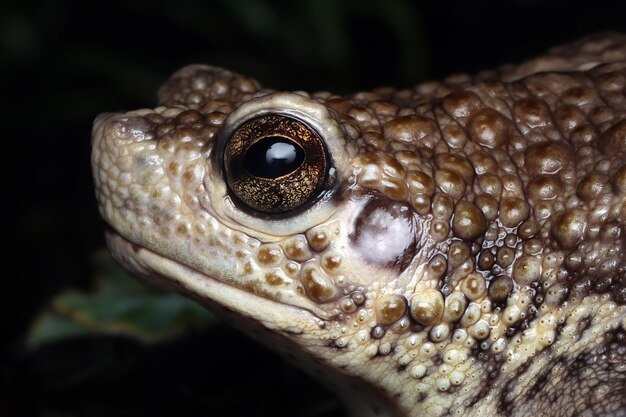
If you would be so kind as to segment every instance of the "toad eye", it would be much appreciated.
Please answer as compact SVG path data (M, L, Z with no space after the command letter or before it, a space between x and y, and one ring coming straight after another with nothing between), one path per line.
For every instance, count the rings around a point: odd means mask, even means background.
M319 196L327 179L329 160L325 145L317 132L298 119L280 114L267 114L247 121L237 128L226 142L223 157L223 170L228 188L237 201L246 208L266 214L279 214L306 207Z

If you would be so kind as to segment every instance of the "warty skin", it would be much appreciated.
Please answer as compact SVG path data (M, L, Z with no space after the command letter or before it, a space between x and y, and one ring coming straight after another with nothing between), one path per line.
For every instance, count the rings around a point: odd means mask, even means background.
M626 36L605 33L567 44L519 65L417 85L413 90L385 88L343 96L328 93L281 92L262 88L255 80L218 68L193 64L174 74L159 90L159 107L101 116L94 122L92 163L100 211L107 224L107 241L115 258L127 269L148 281L189 295L325 381L344 398L348 410L355 416L552 416L626 416ZM254 178L238 187L237 167L225 156L240 149L234 138L239 131L243 142L262 128L279 137L288 122L318 138L327 155L326 166L312 162L310 172L279 187ZM311 185L312 193L303 203L292 191ZM272 197L279 188L287 193L288 209ZM263 211L273 203L279 213Z

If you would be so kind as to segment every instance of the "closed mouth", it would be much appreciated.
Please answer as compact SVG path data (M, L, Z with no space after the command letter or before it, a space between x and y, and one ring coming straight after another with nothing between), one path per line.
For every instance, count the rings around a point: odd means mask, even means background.
M290 334L298 334L307 329L319 329L322 320L313 313L306 309L270 300L223 282L200 271L141 246L129 240L113 228L108 227L106 231L107 242L116 260L138 275L150 282L166 289L184 293L212 309L235 311L239 315L253 319L260 322L266 326L278 330L282 330Z

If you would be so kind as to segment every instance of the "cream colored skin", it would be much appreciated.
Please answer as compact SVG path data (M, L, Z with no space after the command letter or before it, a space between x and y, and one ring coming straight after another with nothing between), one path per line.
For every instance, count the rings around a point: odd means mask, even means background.
M263 90L256 81L215 67L190 66L173 75L159 92L160 107L98 117L93 130L93 170L101 214L109 226L106 239L116 259L132 272L152 282L190 295L310 370L320 374L343 398L354 416L626 416L626 307L623 299L626 269L626 102L626 38L616 35L603 35L571 44L519 65L402 90L383 89L341 97L324 92L312 94ZM231 196L222 174L220 146L241 123L264 113L294 116L315 130L324 141L332 162L328 188L305 209L277 217L254 213Z

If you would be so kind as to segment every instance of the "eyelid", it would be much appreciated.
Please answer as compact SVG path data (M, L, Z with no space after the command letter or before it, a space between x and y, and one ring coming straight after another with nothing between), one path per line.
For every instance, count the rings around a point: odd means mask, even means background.
M230 113L215 138L216 141L210 149L204 181L204 185L210 197L200 203L207 211L218 217L228 227L239 230L266 242L278 241L283 237L306 230L329 219L337 209L340 202L338 198L342 184L347 184L352 173L346 144L349 130L351 139L355 140L354 129L346 130L337 114L330 108L319 102L303 95L285 92L273 92L255 96ZM296 214L283 216L266 216L244 210L234 202L224 179L222 159L224 148L232 132L248 120L269 113L278 114L297 118L319 134L327 149L329 159L328 178L324 191L313 205Z

